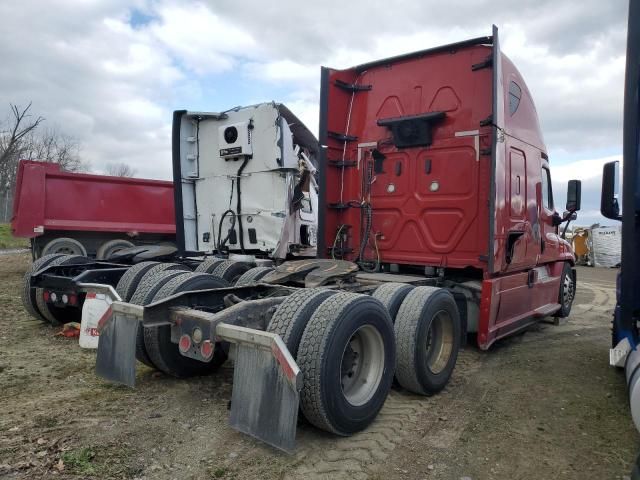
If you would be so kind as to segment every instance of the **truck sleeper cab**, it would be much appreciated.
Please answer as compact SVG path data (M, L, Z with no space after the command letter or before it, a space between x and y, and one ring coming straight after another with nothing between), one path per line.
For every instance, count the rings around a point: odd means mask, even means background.
M569 244L559 234L558 227L563 219L555 211L551 186L550 166L531 93L513 63L500 52L496 28L492 36L370 63L345 70L322 69L320 142L327 147L321 150L321 179L319 256L350 260L368 269L383 272L431 272L472 289L480 302L467 307L467 330L476 333L479 347L486 350L495 340L523 328L540 317L555 314L567 316L575 289L574 255Z

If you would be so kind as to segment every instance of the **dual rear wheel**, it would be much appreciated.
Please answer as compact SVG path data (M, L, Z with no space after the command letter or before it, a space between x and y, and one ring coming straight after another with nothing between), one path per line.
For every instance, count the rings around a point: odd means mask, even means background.
M453 296L445 289L429 287L415 287L404 284L384 284L371 296L321 289L305 289L292 294L277 308L267 330L279 334L296 360L303 374L303 385L301 393L301 410L306 419L319 428L341 435L349 435L366 428L376 417L388 394L395 374L400 385L413 393L428 395L442 390L449 380L455 366L459 347L460 331L460 318Z

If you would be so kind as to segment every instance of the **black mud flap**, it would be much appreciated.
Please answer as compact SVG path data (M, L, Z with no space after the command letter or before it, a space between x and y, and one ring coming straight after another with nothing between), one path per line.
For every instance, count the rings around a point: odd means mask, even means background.
M251 436L288 453L292 453L295 447L296 430L299 407L299 393L302 383L302 376L297 365L279 336L266 332L221 324L216 331L221 337L235 342L236 353L230 416L230 425L235 429Z
M136 339L137 329L143 327L138 319L134 316L112 311L111 316L107 316L101 324L96 364L96 373L104 379L131 387L135 387L136 363Z

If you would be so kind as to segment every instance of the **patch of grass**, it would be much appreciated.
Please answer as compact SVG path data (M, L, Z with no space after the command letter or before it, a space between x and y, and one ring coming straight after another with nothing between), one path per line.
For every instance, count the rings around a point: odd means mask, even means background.
M93 459L95 458L95 452L90 448L82 448L74 450L63 453L62 457L65 467L69 469L72 473L83 475L93 475L97 473L96 467L93 463Z
M0 224L0 249L25 248L29 248L29 240L27 239L14 237L11 232L10 224Z
M227 469L222 467L217 467L215 468L211 468L210 467L209 472L213 478L221 478L225 476L227 472Z

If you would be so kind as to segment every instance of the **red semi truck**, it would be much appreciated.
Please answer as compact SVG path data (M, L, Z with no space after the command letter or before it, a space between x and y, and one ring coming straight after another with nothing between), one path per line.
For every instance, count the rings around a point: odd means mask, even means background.
M320 112L318 259L283 262L267 274L260 265L239 276L225 275L235 264L230 260L208 259L193 272L165 271L190 265L178 255L173 259L182 265L145 262L119 271L101 262L88 266L70 256L37 266L26 285L25 294L37 288L62 294L72 287L109 295L116 299L99 321L98 374L113 381L134 386L136 360L178 378L213 373L226 358L230 342L234 344L235 364L230 420L233 427L288 452L294 448L298 411L312 424L333 434L350 435L371 425L385 401L395 377L401 388L423 396L438 393L449 382L461 344L472 334L481 349L547 315L568 316L574 298L576 281L573 252L558 230L561 223L570 221L580 207L580 182L570 180L566 214L557 214L551 189L550 165L531 95L521 75L499 47L496 27L491 35L341 70L322 68ZM173 141L174 183L182 182L185 165L198 177L199 158L183 154L193 137L181 129L183 112L174 112ZM197 193L186 198L196 207L211 199ZM237 160L250 165L260 157L239 152ZM177 195L177 213L189 209ZM212 150L201 158L208 163L218 155ZM25 306L34 303L25 295Z
M173 182L65 172L57 164L23 160L19 163L11 224L13 236L31 239L34 258L56 253L96 257L103 260L121 249L147 243L175 242L175 224Z

